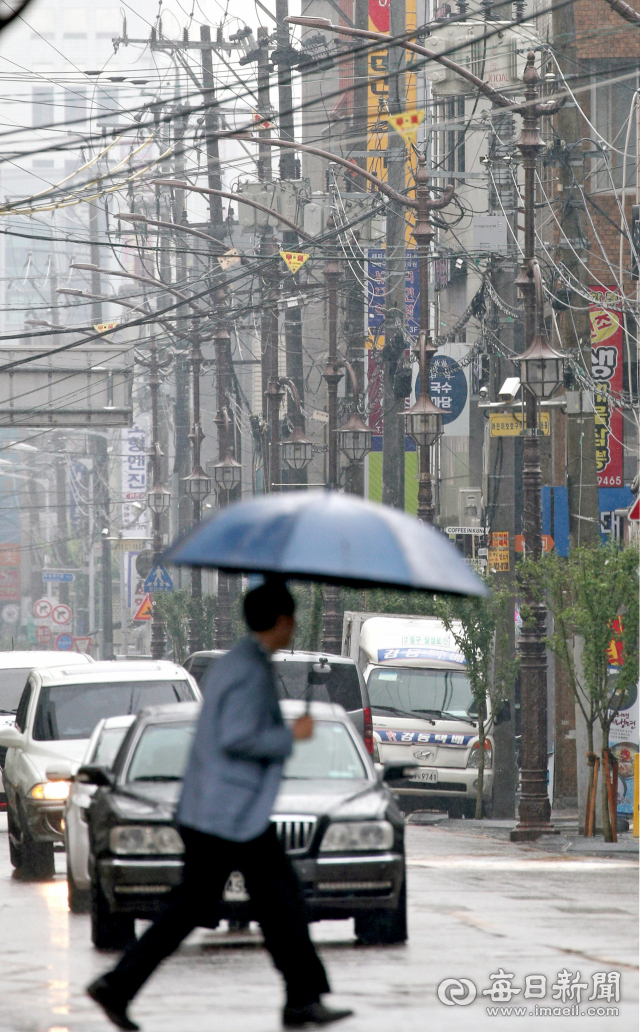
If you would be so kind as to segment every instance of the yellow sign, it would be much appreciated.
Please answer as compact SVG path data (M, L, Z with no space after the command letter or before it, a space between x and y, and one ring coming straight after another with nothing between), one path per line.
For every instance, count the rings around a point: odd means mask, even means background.
M99 333L104 333L110 331L118 327L118 321L116 320L97 324L94 324L94 330Z
M518 413L491 413L489 417L490 421L490 437L517 436L521 433L522 427L522 416ZM548 412L542 411L539 415L539 429L542 435L550 436L550 417Z
M153 606L151 594L146 594L143 600L133 618L134 621L138 621L151 620L153 613Z
M489 570L500 572L508 572L510 568L509 545L509 532L495 532L490 535L487 564Z
M417 130L425 115L425 110L408 110L398 114L389 115L387 120L389 125L401 136L406 143L415 145L417 138Z
M280 255L287 266L292 273L296 273L310 256L309 254L289 251L281 251Z

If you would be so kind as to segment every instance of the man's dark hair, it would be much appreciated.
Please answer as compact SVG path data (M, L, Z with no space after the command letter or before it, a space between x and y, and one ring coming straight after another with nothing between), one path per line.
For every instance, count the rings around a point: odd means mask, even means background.
M280 615L293 616L295 609L295 601L282 580L269 579L263 584L247 593L243 600L244 616L250 630L257 632L270 630L274 627Z

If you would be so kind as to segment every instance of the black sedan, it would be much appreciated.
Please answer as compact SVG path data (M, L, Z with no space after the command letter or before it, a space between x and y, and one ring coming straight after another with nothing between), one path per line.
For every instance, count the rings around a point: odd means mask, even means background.
M287 763L272 819L302 883L309 920L354 918L359 941L369 944L402 942L407 938L404 821L386 782L405 775L404 766L388 766L380 779L363 744L343 709L337 705L313 702L310 708L316 724L311 740L297 742ZM98 948L121 948L134 936L134 918L151 918L157 913L169 891L181 881L183 844L173 819L200 704L181 704L143 709L126 735L111 771L95 767L82 767L76 776L79 781L100 786L89 811L92 939ZM244 922L254 917L241 873L230 871L221 906L212 909L203 898L201 926L213 928L221 917ZM304 711L303 702L285 699L281 704L285 718L292 721Z

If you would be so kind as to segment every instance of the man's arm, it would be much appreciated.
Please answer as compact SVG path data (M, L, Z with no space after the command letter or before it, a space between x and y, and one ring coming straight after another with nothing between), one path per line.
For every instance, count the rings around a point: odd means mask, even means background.
M226 691L220 705L218 731L220 746L225 752L234 757L257 760L282 761L291 754L293 742L293 735L287 726L273 723L265 703L264 688L257 674L247 678Z

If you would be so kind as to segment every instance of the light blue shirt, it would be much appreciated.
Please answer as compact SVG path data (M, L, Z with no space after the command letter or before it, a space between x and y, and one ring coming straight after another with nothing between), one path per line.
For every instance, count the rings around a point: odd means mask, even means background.
M242 842L256 838L268 828L273 805L280 785L284 761L292 752L293 738L282 717L269 656L254 637L247 636L228 653L211 666L203 687L204 699L184 779L177 815L178 823L228 840Z

